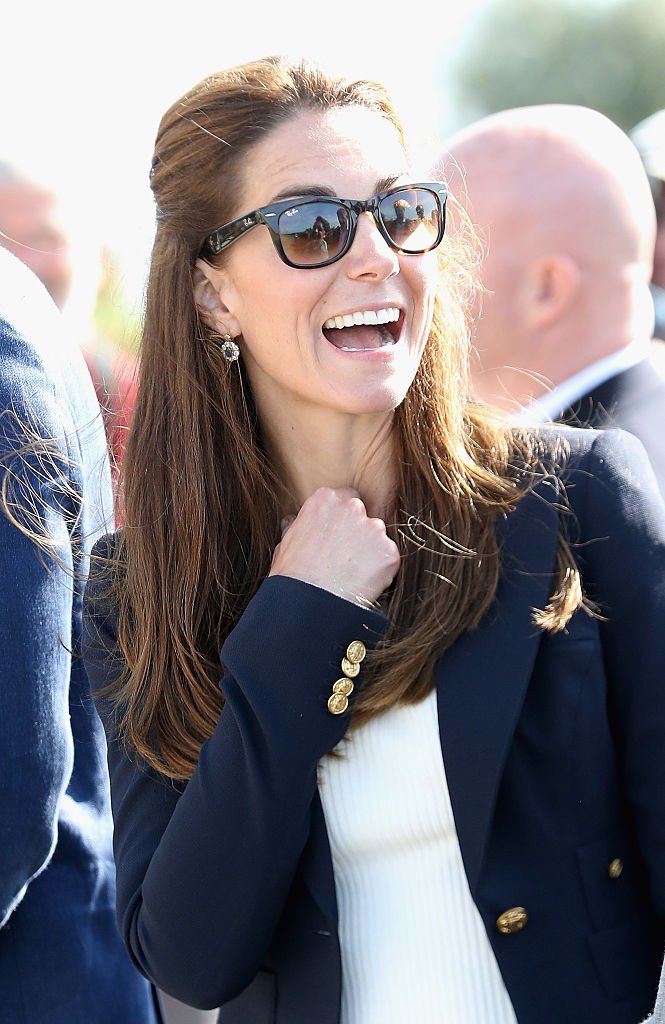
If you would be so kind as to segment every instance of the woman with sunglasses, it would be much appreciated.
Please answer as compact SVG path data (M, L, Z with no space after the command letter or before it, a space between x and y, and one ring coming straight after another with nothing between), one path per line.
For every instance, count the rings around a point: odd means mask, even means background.
M161 121L152 168L157 222L143 333L141 382L122 473L125 528L100 544L86 598L87 666L108 734L121 931L138 967L159 986L187 1004L220 1008L222 1024L633 1024L653 1006L663 941L665 874L665 520L645 454L627 435L544 428L532 437L468 398L466 307L472 296L474 254L462 225L444 239L447 188L411 166L400 121L381 85L335 80L313 67L268 58L209 77L174 104ZM315 226L328 224L324 249Z

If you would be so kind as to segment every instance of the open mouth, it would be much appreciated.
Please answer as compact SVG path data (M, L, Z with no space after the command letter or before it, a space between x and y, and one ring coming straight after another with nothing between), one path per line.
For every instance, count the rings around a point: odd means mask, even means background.
M398 307L387 307L376 310L357 311L332 317L325 321L322 330L327 340L337 349L350 352L378 350L394 344L399 340L404 315Z

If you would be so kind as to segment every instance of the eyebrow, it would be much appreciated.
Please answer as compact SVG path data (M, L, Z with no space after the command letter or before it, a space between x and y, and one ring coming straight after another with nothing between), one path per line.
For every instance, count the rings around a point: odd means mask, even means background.
M328 186L317 184L310 184L306 185L298 185L290 186L282 190L271 199L271 204L285 199L323 196L338 197L336 192ZM400 177L404 176L404 172L384 178L378 180L375 185L375 192L379 193L387 189L391 188Z

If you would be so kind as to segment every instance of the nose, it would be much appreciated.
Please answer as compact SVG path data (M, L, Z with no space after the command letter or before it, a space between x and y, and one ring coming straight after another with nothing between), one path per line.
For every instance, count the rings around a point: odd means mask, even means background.
M397 252L390 247L381 234L371 213L365 212L359 216L354 240L347 255L347 272L350 277L356 279L367 278L371 280L385 280L399 273L400 267Z

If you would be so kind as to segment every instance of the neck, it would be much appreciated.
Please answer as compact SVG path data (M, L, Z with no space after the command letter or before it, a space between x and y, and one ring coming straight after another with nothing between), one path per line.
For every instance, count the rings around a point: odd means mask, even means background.
M510 350L479 350L472 364L473 388L480 398L512 413L538 399L585 368L641 339L648 343L653 331L653 302L649 290L650 266L639 261L623 266L614 274L586 271L574 301L548 326L524 326L515 332Z
M395 487L394 447L392 434L393 412L376 415L348 415L319 409L312 422L311 410L303 423L295 416L287 426L263 425L266 447L270 458L284 484L282 502L284 514L297 513L304 501L319 488L352 487L358 491L370 516L384 518L391 513Z

